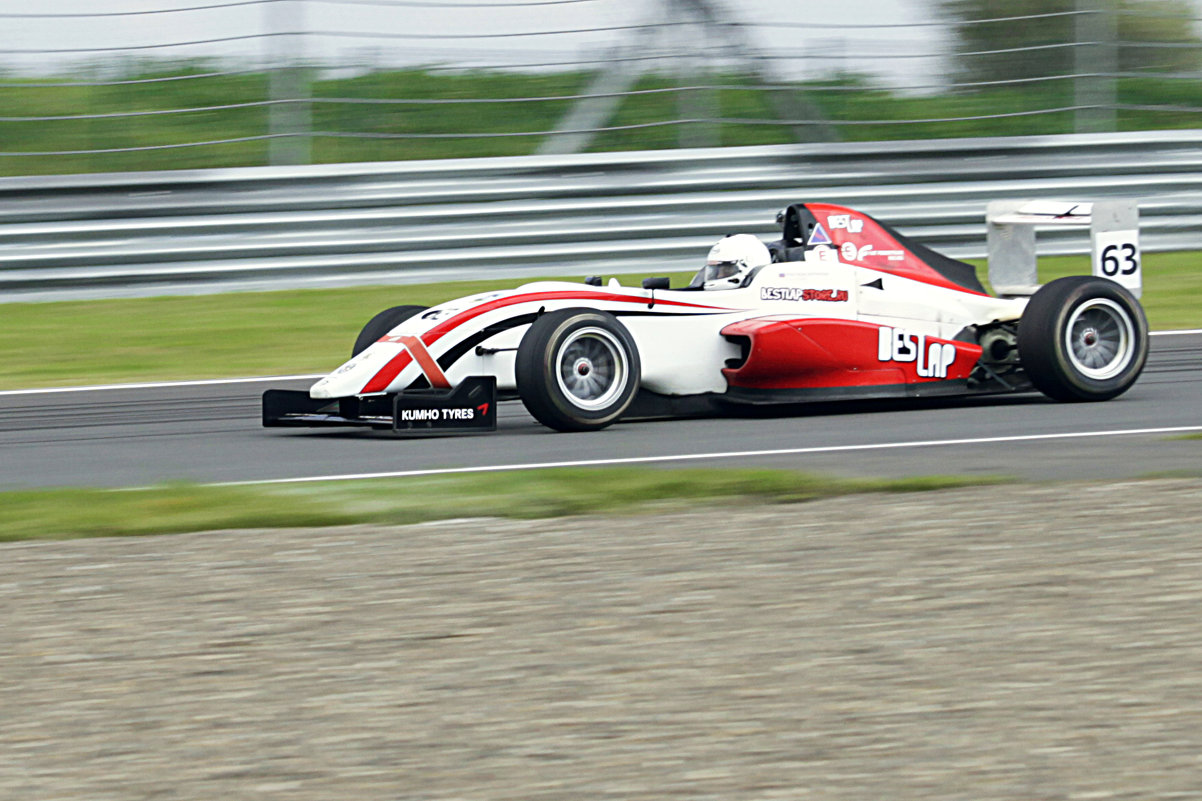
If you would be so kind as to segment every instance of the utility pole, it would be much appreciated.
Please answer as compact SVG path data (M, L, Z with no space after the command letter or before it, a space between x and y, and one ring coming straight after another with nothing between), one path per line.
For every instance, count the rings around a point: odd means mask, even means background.
M304 64L304 0L274 0L265 6L265 29L268 34L269 105L268 109L269 149L269 164L274 165L291 165L311 163L311 135L312 131L310 95L307 70Z

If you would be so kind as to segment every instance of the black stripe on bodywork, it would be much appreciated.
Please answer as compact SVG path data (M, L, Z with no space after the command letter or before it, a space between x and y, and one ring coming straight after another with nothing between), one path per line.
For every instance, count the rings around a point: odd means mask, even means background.
M488 339L498 334L516 327L532 323L539 316L538 312L520 315L489 325L457 344L437 359L438 364L444 371L448 370L461 358L467 353Z

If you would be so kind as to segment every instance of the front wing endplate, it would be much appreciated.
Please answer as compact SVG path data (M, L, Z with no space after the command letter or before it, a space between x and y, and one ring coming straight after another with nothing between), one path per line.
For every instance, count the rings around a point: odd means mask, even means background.
M335 399L312 399L307 391L287 390L267 390L262 397L262 421L264 427L367 427L404 433L444 433L490 431L496 430L496 379L492 376L472 376L450 390L411 390L395 394Z

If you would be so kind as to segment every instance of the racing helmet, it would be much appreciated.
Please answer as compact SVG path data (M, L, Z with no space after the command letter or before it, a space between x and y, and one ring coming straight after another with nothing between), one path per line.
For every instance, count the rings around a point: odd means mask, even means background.
M715 244L709 252L705 266L697 273L690 285L695 287L700 286L707 290L739 288L745 284L755 270L771 262L771 255L767 247L754 236L749 234L736 234L726 236Z

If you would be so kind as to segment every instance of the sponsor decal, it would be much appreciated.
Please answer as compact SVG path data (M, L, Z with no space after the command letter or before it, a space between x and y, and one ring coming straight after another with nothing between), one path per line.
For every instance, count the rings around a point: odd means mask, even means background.
M840 214L827 216L827 223L832 230L846 230L850 233L856 234L862 231L864 223L862 219L853 217L849 214Z
M825 262L832 261L837 261L837 251L830 247L825 245L822 245L809 249L805 253L805 261L821 261Z
M476 415L476 409L470 408L409 408L398 410L398 419L407 422L430 422L469 421L474 420ZM487 412L485 407L482 413Z
M870 256L884 257L891 261L899 261L904 260L905 253L901 250L876 250L872 244L859 246L850 241L842 243L841 250L842 257L846 261L858 261Z
M767 286L761 288L761 300L792 301L813 301L844 302L848 301L849 297L847 290L800 288L794 287L775 287Z
M878 360L882 362L916 362L917 373L919 377L932 378L946 378L948 369L954 362L957 354L955 346L949 343L931 342L928 347L925 335L912 333L900 328L883 327L879 329L878 350Z
M843 259L847 261L854 261L862 258L873 250L872 245L866 245L858 247L855 243L849 241L842 244L841 251Z
M397 431L420 432L446 431L489 430L495 429L496 419L495 403L496 379L492 376L472 376L465 379L448 394L438 393L432 396L424 393L402 393L394 397L395 420L394 427Z
M823 245L829 245L833 244L832 240L820 223L817 223L814 230L811 234L809 239L808 244L812 246Z

